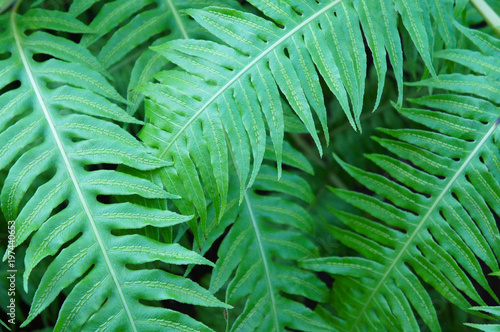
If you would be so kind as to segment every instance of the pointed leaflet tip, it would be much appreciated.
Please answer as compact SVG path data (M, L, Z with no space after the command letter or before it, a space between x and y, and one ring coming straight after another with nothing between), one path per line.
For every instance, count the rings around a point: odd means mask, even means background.
M392 101L390 101L391 105L396 111L400 112L402 108L401 104L397 103L395 103Z
M362 125L361 124L361 120L359 120L358 123L359 134L361 135L363 132Z
M275 148L276 158L277 159L276 162L278 164L276 164L278 172L278 182L281 178L282 174L282 153L280 148L280 152L278 154L278 152Z
M345 169L345 165L346 165L345 163L337 154L333 153L333 157L340 166Z
M5 327L8 331L12 331L11 330L9 327L10 326L7 326L0 318L0 324ZM0 9L1 11L1 6Z

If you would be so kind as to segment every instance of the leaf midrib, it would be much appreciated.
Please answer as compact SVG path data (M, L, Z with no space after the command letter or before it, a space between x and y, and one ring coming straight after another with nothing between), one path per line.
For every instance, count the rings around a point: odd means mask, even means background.
M342 1L343 0L335 0L318 11L305 20L270 46L241 70L218 91L201 107L177 133L169 144L160 155L160 159L164 157L177 140L187 128L220 96L233 84L239 79L248 71L267 55L301 29Z
M171 11L174 17L175 21L179 28L184 39L189 39L189 36L186 30L186 28L183 22L175 5L172 0L166 0L167 2L167 4Z
M60 153L79 199L90 223L96 239L100 247L105 260L106 265L112 277L132 327L133 332L137 332L136 326L120 285L118 279L108 255L87 202L83 194L70 161L64 148L63 144L51 115L48 109L37 82L34 76L25 54L23 50L18 29L15 20L18 8L22 0L19 0L12 11L10 17L10 22L17 49L21 58L25 70L29 78L31 85L49 126Z
M266 279L266 283L269 290L270 297L273 316L273 320L276 332L279 332L279 323L278 314L276 308L276 299L275 301L273 286L271 280L268 262L267 263L267 258L264 247L262 243L262 236L259 229L257 221L253 212L253 209L247 191L245 191L244 196L244 200L248 209L257 241L260 255L262 259ZM236 167L236 159L232 150L233 149L229 149L231 158ZM239 168L235 167L236 172L239 178L241 175ZM229 145L227 133L225 137L227 145L228 143Z
M400 249L397 255L380 280L365 303L364 307L360 311L350 330L352 332L375 296L402 257L415 238L426 224L431 215L436 209L442 200L462 173L469 165L472 160L491 136L500 123L500 117L485 134L484 136L475 147L440 193L436 198L431 206L418 225L411 234L411 235L405 243Z
M274 292L270 276L270 273L266 255L265 254L265 250L262 241L262 237L250 202L247 192L244 193L244 199L248 209L254 230L263 264L265 272L266 281L269 291L273 315L273 319L276 331L277 332L279 331L279 323L278 316L276 308L276 301L274 296Z

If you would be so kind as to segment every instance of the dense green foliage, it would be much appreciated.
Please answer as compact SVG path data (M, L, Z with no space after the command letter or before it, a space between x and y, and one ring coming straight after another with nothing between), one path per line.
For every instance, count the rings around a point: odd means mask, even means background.
M1 326L14 330L97 331L421 331L496 331L499 314L500 200L500 23L498 2L457 0L49 0L0 0L0 243L4 253L0 280ZM6 306L15 301L15 311Z

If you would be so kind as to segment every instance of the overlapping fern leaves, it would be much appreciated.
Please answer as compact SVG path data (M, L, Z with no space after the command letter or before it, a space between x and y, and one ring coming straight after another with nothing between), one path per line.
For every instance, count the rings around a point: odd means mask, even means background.
M317 249L309 237L315 224L309 214L298 204L286 197L290 194L303 201L312 202L314 197L307 183L297 175L286 171L282 175L281 180L277 181L277 170L273 167L265 165L257 177L253 190L245 192L243 204L233 226L225 237L219 249L219 257L211 279L210 290L215 293L230 280L226 290L226 302L232 304L238 301L244 301L244 309L238 317L230 320L230 331L253 331L257 330L282 331L286 328L311 331L329 331L331 327L299 300L305 298L319 302L326 302L329 293L324 283L317 279L315 275L297 267L297 260L319 256ZM269 195L269 193L280 193L285 195Z
M281 149L284 133L282 102L280 95L284 96L313 138L321 153L322 149L315 122L321 125L328 143L326 112L319 77L323 78L329 88L335 95L353 127L360 129L359 118L362 109L366 74L366 53L363 41L363 34L372 52L379 79L379 86L375 108L380 101L387 69L386 58L388 53L401 91L402 77L402 51L397 29L398 13L428 68L433 73L430 53L431 17L425 1L416 1L414 9L406 0L352 1L266 1L254 0L249 2L264 14L265 18L237 10L217 7L187 11L198 23L227 44L197 40L177 40L152 48L181 68L160 73L156 77L160 84L145 84L140 90L151 100L146 103L146 116L150 122L143 129L140 136L148 145L158 148L158 157L173 162L174 168L165 171L162 177L165 186L185 199L179 206L182 212L199 214L203 226L206 222L205 194L216 206L218 219L222 217L226 208L228 185L228 149L234 153L240 176L241 201L245 189L251 187L262 162L266 135L270 134L277 156L279 175L281 171ZM452 2L435 1L439 22L449 22L452 17ZM374 18L374 13L382 15L383 19ZM450 35L447 24L442 31L448 31L447 39Z
M498 306L484 306L482 307L473 307L472 309L479 312L484 312L489 314L493 316L497 322L495 323L488 324L484 324L466 323L466 325L477 329L481 331L488 332L494 332L499 330L500 328L500 324L497 323L500 319L500 307Z
M5 218L16 221L16 244L27 247L23 269L25 290L34 283L35 270L44 272L35 293L25 327L63 292L65 297L54 330L160 331L165 330L208 331L205 325L182 313L166 308L164 300L217 308L243 307L229 312L228 330L241 331L265 330L418 331L422 320L433 332L441 329L427 289L429 284L461 309L498 301L486 278L487 270L498 271L499 234L495 219L500 215L499 70L500 42L490 36L454 23L468 1L435 0L249 0L243 8L237 1L175 0L79 0L57 5L70 11L43 10L46 0L17 3L11 13L0 17L0 172L7 174L1 181L0 205ZM385 172L379 176L338 161L347 172L375 194L370 195L335 189L336 195L358 208L358 214L334 210L334 215L348 227L329 227L333 236L365 257L320 257L311 230L316 222L301 205L315 201L307 182L289 170L294 166L311 173L311 165L285 141L286 132L308 132L321 154L323 147L317 127L321 127L327 143L331 137L325 98L336 97L331 112L343 110L349 125L360 131L360 113L364 106L369 47L377 79L369 109L379 107L389 58L399 95L394 107L420 129L389 129L382 130L389 137L375 139L390 152L367 156ZM427 77L413 86L435 91L430 96L411 100L421 108L402 108L403 59L402 38L407 59L422 58L412 74ZM143 235L173 226L182 227L175 239L167 233L165 242L192 241L184 223L188 222L195 239L192 251ZM198 264L213 265L209 292L188 278L192 267ZM324 309L331 298L326 284L315 276L315 270L333 274L333 317ZM146 95L146 123L137 142L127 124L144 125L139 121L142 95ZM207 254L222 236L216 265L195 253ZM459 30L482 52L464 50L456 37ZM184 277L173 274L170 265L191 265ZM0 1L1 12L15 1ZM432 64L445 63L437 76ZM182 215L167 210L174 203ZM225 292L225 303L213 296ZM445 45L446 50L434 52L436 45Z
M335 275L334 291L336 295L333 305L340 318L335 325L343 331L356 331L369 329L414 331L420 330L413 309L432 331L441 331L438 317L422 280L433 287L452 303L465 311L475 303L485 305L474 284L476 283L498 301L486 280L481 261L492 271L498 271L499 233L494 216L500 216L500 150L499 137L500 110L497 106L500 86L496 77L499 68L497 63L481 53L450 50L439 55L466 65L474 71L488 75L466 74L446 74L414 84L421 86L474 94L479 97L453 93L438 93L410 101L425 108L397 108L401 114L428 129L380 129L392 138L374 138L394 155L375 155L366 156L386 172L386 176L370 173L339 161L347 172L379 197L334 188L337 195L362 211L359 215L333 210L335 214L349 229L330 226L331 233L343 243L357 251L365 257L336 257L307 260L301 265L313 270L330 272Z
M0 98L0 168L9 170L1 191L2 213L10 220L15 220L16 231L15 247L30 238L24 265L24 284L26 292L30 272L46 257L55 255L36 290L25 326L44 310L66 287L73 286L60 310L55 330L104 330L151 331L169 328L207 330L202 324L183 314L139 301L174 300L192 304L227 307L194 282L159 269L144 268L146 263L155 261L170 264L212 264L200 256L176 244L167 245L136 234L119 232L148 226L165 227L188 221L190 217L163 210L157 210L130 203L104 203L98 198L102 195L137 195L146 198L176 198L152 183L126 172L127 168L146 171L168 166L165 162L150 155L145 147L111 120L128 123L139 123L117 105L125 101L108 82L104 68L84 47L58 35L62 32L85 34L91 29L65 12L31 9L21 16L16 13L22 2L18 1L10 14L0 17L1 38L0 43L0 87L3 92ZM120 172L109 166L102 168L103 163L122 166ZM48 33L43 29L49 29L57 33Z
M208 215L205 236L200 238L200 243L194 243L194 250L204 254L213 247L215 242L223 236L218 252L219 257L210 281L210 291L218 294L225 293L226 302L240 309L226 311L226 327L232 331L275 330L283 330L286 326L306 330L330 330L328 324L304 305L305 298L321 302L326 302L329 291L322 282L316 279L314 275L297 267L297 260L307 258L318 257L318 251L312 239L313 220L300 203L313 203L315 199L307 182L294 172L303 172L312 174L313 170L307 159L285 141L283 148L283 162L290 171L284 171L280 180L277 179L277 169L270 164L277 162L269 139L266 145L265 161L252 189L245 194L243 204L239 205L239 188L232 185L229 189L228 210L220 222L216 217L213 205L208 205ZM230 163L232 184L238 181L234 166ZM213 319L206 322L221 327L223 323L215 323Z

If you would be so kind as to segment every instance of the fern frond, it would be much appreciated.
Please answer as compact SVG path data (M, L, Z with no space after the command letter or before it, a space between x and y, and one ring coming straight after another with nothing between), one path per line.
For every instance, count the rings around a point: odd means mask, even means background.
M243 311L236 319L231 319L230 331L282 331L286 328L310 331L326 331L332 329L322 319L300 302L301 296L321 303L327 300L328 288L312 274L297 267L297 260L309 257L318 257L318 252L314 244L306 235L312 233L313 221L306 211L288 197L274 195L279 192L309 202L313 201L314 197L306 181L295 174L284 171L281 180L276 180L277 170L273 167L264 165L256 180L253 190L245 192L244 201L236 220L220 245L219 257L211 278L210 291L215 293L229 281L226 292L226 302L232 304L240 300L245 303Z
M228 205L227 212L220 221L217 218L213 204L209 204L207 208L207 222L204 237L200 237L199 241L194 243L193 250L200 253L201 255L205 255L219 238L223 236L227 228L231 226L237 218L243 207L239 202L239 188L236 186L230 186L228 196ZM287 167L296 171L304 172L311 175L314 174L313 168L305 156L295 149L285 139L283 147L283 164ZM267 172L263 173L259 179L263 179L269 176L269 165L276 162L276 158L272 147L272 143L269 139L266 144L266 152L264 158ZM233 168L230 174L229 183L238 183L238 178L237 173ZM311 197L303 191L299 190L298 191L304 201L310 200ZM203 225L197 225L199 234L203 233ZM277 184L274 178L269 185ZM254 186L254 190L259 190L259 187ZM305 192L309 193L309 188ZM302 182L302 178L298 181Z
M284 172L280 181L276 179L277 170L268 164L277 162L272 147L272 143L269 139L266 145L265 164L257 178L250 194L245 197L245 202L251 202L256 224L252 224L247 204L239 205L239 189L235 186L230 186L228 206L228 211L218 223L213 206L209 206L206 236L201 238L199 249L196 242L194 248L202 254L206 253L222 235L228 233L231 238L225 235L219 250L219 260L213 273L210 289L214 293L227 290L226 301L245 309L241 311L237 309L226 312L228 323L232 326L231 330L275 330L275 323L280 326L278 330L283 330L285 326L294 326L306 330L329 330L328 325L315 314L300 303L301 295L308 297L310 289L305 295L287 288L285 297L294 296L294 300L284 300L278 290L289 284L294 289L302 287L295 277L298 275L305 276L305 286L310 281L317 287L312 298L317 300L326 298L328 292L324 285L313 280L313 276L297 269L295 261L300 258L317 256L318 252L310 240L306 239L303 246L292 243L296 239L303 236L311 236L311 229L306 233L288 225L300 220L306 221L301 225L308 229L314 224L305 210L301 208L297 202L307 202L314 203L315 199L307 183L300 176L288 171ZM312 167L306 158L285 141L283 148L283 162L289 168L313 174ZM254 225L262 240L262 251L258 253L258 239L253 231L247 232ZM258 257L254 260L254 256L264 254L270 271L267 275L262 260ZM254 278L260 279L257 289L261 294L252 294ZM233 168L229 182L237 184L237 176ZM242 293L241 296L229 296L228 281L233 293ZM283 271L290 272L292 277L284 278ZM270 284L265 282L265 276L269 277ZM248 276L250 284L244 282ZM246 228L244 232L240 232L242 227ZM253 307L255 300L258 304ZM250 249L252 253L246 254ZM257 265L252 263L260 261Z
M130 203L100 203L98 195L136 195L146 198L176 198L152 182L114 169L102 169L101 164L119 165L142 171L154 170L169 165L149 154L149 150L111 120L128 123L140 123L111 101L126 102L107 81L104 69L84 47L60 36L61 32L88 33L90 28L64 12L33 9L20 16L16 13L22 1L18 1L12 13L0 17L0 71L0 168L9 170L1 191L1 208L7 220L15 220L16 233L15 248L30 238L25 257L24 286L26 291L30 274L41 261L50 256L54 256L36 290L29 315L22 327L26 326L52 302L65 288L72 286L60 310L55 331L98 330L157 331L167 328L209 330L202 324L183 314L141 302L171 300L198 305L228 307L194 282L159 269L147 269L144 264L155 261L170 264L212 264L205 259L178 245L167 245L137 234L120 234L120 230L140 229L148 226L165 227L185 222L191 217ZM52 29L52 35L43 30Z
M190 1L168 0L121 0L119 1L111 1L104 4L96 16L89 25L93 32L84 36L81 42L83 46L90 46L102 40L105 44L100 48L98 58L103 65L108 68L121 60L139 46L145 43L153 37L159 38L168 35L168 39L160 39L163 41L181 38L198 37L203 36L203 31L197 23L183 18L182 11L189 8L201 8L210 4L220 6L227 6L232 5L237 6L237 2L231 0L225 1L189 0ZM82 10L86 10L89 3L84 6L79 6L76 2L71 5L70 12L77 16ZM110 38L102 38L109 33L113 33ZM143 9L148 6L153 8L144 11Z
M321 76L337 98L353 127L360 128L359 117L362 109L366 72L366 53L363 41L363 33L372 52L379 79L379 87L375 104L379 104L386 72L386 54L390 57L401 92L402 78L402 50L397 28L398 12L429 69L433 73L428 36L431 19L428 11L419 10L420 0L412 7L407 0L351 1L249 1L264 14L266 18L228 8L210 7L203 10L187 10L197 22L229 46L211 41L191 40L177 40L152 48L183 69L161 72L156 77L161 84L146 84L140 89L150 100L146 102L146 115L150 122L142 130L140 137L151 146L159 149L159 157L174 163L175 171L163 175L164 185L186 200L180 210L187 214L196 213L204 225L206 218L204 186L208 196L217 206L217 214L220 219L226 209L228 185L228 150L235 154L239 175L241 202L245 188L250 188L262 163L267 128L275 148L280 175L284 125L281 95L285 96L292 109L304 124L321 153L322 149L314 118L321 126L328 142L326 112L320 80ZM225 143L226 134L230 144Z
M334 215L353 230L330 226L331 231L337 239L366 257L333 257L306 261L301 265L317 271L325 271L337 275L333 290L338 294L333 306L343 320L338 327L346 331L370 329L415 331L419 329L412 307L432 331L440 331L437 314L420 278L440 292L443 296L463 310L470 308L469 300L485 305L472 283L478 282L497 302L497 297L490 288L479 261L483 261L491 270L498 272L499 234L494 215L500 215L500 165L498 140L499 108L490 101L469 96L449 93L419 98L410 101L427 108L401 108L397 110L404 116L429 128L428 130L406 129L394 130L380 129L393 138L374 138L395 156L373 154L366 156L390 175L391 179L367 172L339 161L345 170L364 186L378 195L379 199L365 194L333 189L338 196L378 220L373 221L365 217L335 210ZM478 90L470 89L471 82L494 82L487 76L468 76L471 81L460 79L450 82L450 75L440 75L435 80L421 81L416 85L479 94ZM493 102L498 102L498 96L482 92L481 97L491 97Z
M500 306L484 306L480 307L473 307L470 309L480 312L484 312L493 315L496 319L497 321L500 320ZM495 332L500 330L500 324L483 324L465 323L465 325L472 327L485 332Z

